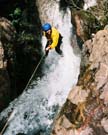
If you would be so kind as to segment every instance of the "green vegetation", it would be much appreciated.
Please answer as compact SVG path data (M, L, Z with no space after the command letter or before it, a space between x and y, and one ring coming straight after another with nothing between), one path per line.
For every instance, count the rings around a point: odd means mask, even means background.
M108 24L108 1L106 0L103 1L99 0L97 1L98 5L95 6L88 9L89 13L90 11L92 15L93 14L98 20L103 28L106 27L104 26Z
M12 18L12 24L16 27L18 25L20 25L20 21L21 19L22 13L21 9L17 7L14 11L13 14L8 15Z
M36 10L35 0L31 1L26 1L16 0L16 1L12 3L12 5L8 7L10 10L10 12L8 8L7 12L5 12L4 16L11 21L12 24L16 31L14 35L12 36L12 40L7 42L4 39L4 44L5 58L7 61L7 65L8 65L7 69L9 73L11 84L11 90L13 95L10 96L13 98L14 98L20 94L24 89L29 79L40 59L42 54L41 43L41 33L40 28L41 24L39 18L37 8ZM40 73L39 71L38 74Z

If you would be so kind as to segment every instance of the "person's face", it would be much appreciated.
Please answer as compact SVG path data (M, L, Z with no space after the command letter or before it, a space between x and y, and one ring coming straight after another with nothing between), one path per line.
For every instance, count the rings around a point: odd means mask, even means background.
M51 29L47 31L45 31L45 33L50 35L51 33Z

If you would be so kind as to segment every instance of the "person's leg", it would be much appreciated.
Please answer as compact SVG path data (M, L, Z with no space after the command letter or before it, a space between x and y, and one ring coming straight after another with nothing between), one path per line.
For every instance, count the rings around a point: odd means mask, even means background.
M57 46L55 49L57 53L61 55L62 53L62 49L61 51L60 47Z
M49 42L51 41L47 41L47 43L45 47L45 49L48 47L50 43ZM45 56L48 56L49 50L47 51L45 50Z
M47 51L45 50L45 56L48 56L49 50ZM47 47L45 47L46 50Z
M60 47L62 43L62 36L60 35L57 47L55 47L56 52L61 55L63 54L61 49L60 48Z

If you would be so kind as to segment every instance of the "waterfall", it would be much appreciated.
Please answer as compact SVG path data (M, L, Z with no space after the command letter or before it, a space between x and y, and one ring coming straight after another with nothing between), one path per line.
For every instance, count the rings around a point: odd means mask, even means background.
M5 117L9 111L13 108L15 112L14 116L9 123L9 124L4 133L4 135L16 135L20 134L21 135L21 133L25 135L49 135L50 133L51 126L53 122L55 116L58 112L60 108L64 103L70 90L76 83L78 78L80 62L80 56L74 54L71 44L71 40L73 36L72 34L71 15L69 9L67 8L65 12L59 10L59 1L39 0L37 0L37 4L39 9L40 17L42 23L47 22L49 22L59 30L63 37L63 42L61 46L63 51L64 57L62 57L56 53L54 49L52 49L49 53L48 57L44 60L43 66L43 70L44 74L43 77L39 78L38 79L33 81L31 85L29 86L28 90L23 92L22 95L10 103L9 107L8 107L0 114L0 118ZM46 42L46 40L44 37L42 38L43 50Z

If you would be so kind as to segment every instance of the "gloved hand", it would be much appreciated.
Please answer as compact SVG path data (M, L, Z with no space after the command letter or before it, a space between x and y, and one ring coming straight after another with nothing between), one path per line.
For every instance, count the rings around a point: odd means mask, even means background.
M50 51L48 50L52 47L48 46L45 50L46 51Z

